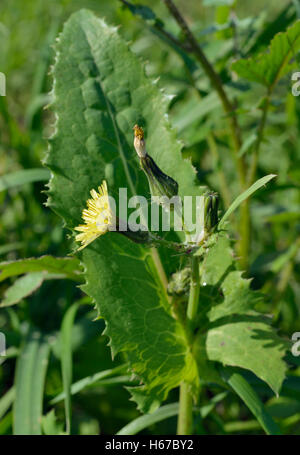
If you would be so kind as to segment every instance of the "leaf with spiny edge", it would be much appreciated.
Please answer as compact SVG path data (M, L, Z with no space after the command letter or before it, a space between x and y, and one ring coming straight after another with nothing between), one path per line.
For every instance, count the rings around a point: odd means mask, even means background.
M264 298L261 294L251 289L250 284L251 280L242 277L242 272L235 269L235 261L230 246L230 242L225 232L220 232L218 240L208 251L201 266L200 312L198 325L200 327L194 349L197 358L201 358L204 374L203 380L211 381L212 369L208 370L208 366L215 367L215 362L250 370L263 380L278 394L287 368L283 358L289 345L286 341L280 338L272 327L270 318L256 311L256 305ZM199 373L201 381L201 371Z
M259 83L271 89L273 88L280 78L287 74L295 68L296 62L291 62L292 58L296 55L300 48L300 20L298 20L284 32L277 33L270 44L269 51L247 59L242 59L238 60L232 64L232 69L241 77L251 81Z
M167 119L168 99L146 75L140 61L129 49L114 27L110 27L87 10L83 10L72 15L65 25L56 45L56 60L53 71L54 83L52 108L57 116L56 131L51 139L46 164L52 171L52 177L49 184L48 205L64 219L67 228L72 229L81 222L81 214L92 187L96 189L103 179L107 180L110 194L118 199L118 188L128 188L128 196L136 194L149 195L147 180L139 168L138 159L133 148L133 126L136 122L146 127L147 150L162 170L179 182L181 196L201 194L193 168L181 155L181 146ZM177 386L184 379L194 384L198 379L195 363L189 352L183 328L173 317L167 295L156 266L159 259L153 250L133 243L117 233L108 233L103 237L99 238L78 254L85 266L84 274L86 282L82 289L93 298L101 315L106 321L106 333L109 337L112 353L122 352L127 356L132 370L141 381L147 396L142 407L144 411L153 408L153 404L165 399L169 390Z

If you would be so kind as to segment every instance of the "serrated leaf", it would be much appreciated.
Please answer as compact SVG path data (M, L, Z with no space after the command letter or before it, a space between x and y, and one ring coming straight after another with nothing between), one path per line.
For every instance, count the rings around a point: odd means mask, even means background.
M244 279L241 272L234 269L234 263L229 240L223 231L216 244L210 248L202 266L202 285L200 291L200 304L201 312L199 325L200 331L195 346L196 357L200 358L206 369L204 377L209 381L213 381L213 366L210 362L218 362L227 365L244 368L250 370L267 383L277 395L285 377L286 365L283 360L288 344L278 336L271 326L269 318L255 311L255 306L263 298L260 294L250 289L250 280ZM219 264L214 277L214 264ZM199 373L201 381L201 369ZM209 379L208 371L211 376Z
M73 15L66 24L57 44L54 74L54 108L57 115L57 131L51 142L50 152L45 163L53 172L49 194L49 206L63 217L68 227L73 228L78 224L91 188L97 187L105 177L108 182L110 194L117 196L118 187L127 187L129 194L149 194L146 178L139 169L137 158L132 146L132 128L135 123L146 125L147 135L147 150L161 168L178 182L181 194L200 194L194 183L195 174L189 162L182 160L180 147L166 117L167 100L158 88L145 75L142 65L118 34L116 28L108 26L90 12L83 10ZM175 387L185 378L193 381L196 373L193 361L189 354L182 326L172 317L168 298L156 266L161 267L159 257L155 251L136 245L117 233L109 233L94 242L82 252L86 279L84 291L94 299L107 324L106 334L111 338L110 344L113 354L121 351L126 353L133 370L146 386L147 392L153 397L147 402L164 399L171 388Z
M278 394L285 376L286 366L282 360L287 348L287 344L278 337L272 328L263 321L260 316L232 316L231 318L209 329L206 338L206 351L209 360L221 362L222 364L244 368L253 372L270 386L276 394Z
M288 31L279 33L274 37L267 52L258 55L247 59L242 59L233 63L232 68L239 76L251 81L259 83L271 89L275 86L279 79L285 75L295 67L291 61L292 57L296 55L300 48L300 21L298 21L286 30Z

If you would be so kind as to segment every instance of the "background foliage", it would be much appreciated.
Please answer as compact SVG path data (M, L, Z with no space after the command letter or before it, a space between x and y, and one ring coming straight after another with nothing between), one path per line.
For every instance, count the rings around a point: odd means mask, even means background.
M79 261L70 258L63 259L71 249L67 231L61 225L60 219L45 206L44 184L50 173L40 165L45 156L46 138L52 131L53 117L42 108L50 102L51 78L48 73L54 56L52 44L70 13L82 7L88 7L111 24L122 24L120 34L131 42L131 50L147 61L146 72L152 79L159 77L158 86L174 97L169 106L170 119L184 145L183 156L191 158L200 182L221 193L224 209L238 192L238 179L226 139L226 121L219 101L203 72L194 60L161 34L160 22L148 14L134 15L116 1L64 1L47 3L36 0L24 2L2 2L0 31L2 46L0 69L7 76L7 96L0 98L1 151L0 158L0 198L1 202L0 237L1 270L0 277L1 300L0 329L7 336L8 358L0 367L0 433L56 434L71 429L73 433L89 434L143 431L147 434L166 434L175 432L177 391L173 389L159 415L145 423L138 421L130 428L121 428L140 415L123 385L136 385L128 373L120 353L112 363L107 337L99 335L104 328L103 320L94 321L97 314L88 298L76 287L81 281ZM277 86L268 101L269 114L259 155L256 177L276 172L277 179L255 195L251 202L252 242L248 262L248 276L253 278L251 287L264 293L266 298L259 303L260 310L273 315L273 323L282 337L289 338L299 327L299 169L298 134L299 102L291 93L290 73ZM253 85L236 75L246 76L247 69L230 64L237 58L248 57L265 50L273 36L294 23L299 13L299 2L237 2L235 13L228 16L228 8L215 6L222 2L204 1L202 5L186 1L177 3L209 58L221 75L232 98L237 99L240 119L245 134L242 154L250 154L257 138L259 124L265 91L256 76ZM261 425L234 393L217 387L202 390L196 431L201 434L263 432ZM285 381L280 398L276 398L264 384L251 374L246 376L284 433L299 434L300 406L299 361L289 356L289 378ZM151 2L151 8L164 23L167 30L182 39L178 28L161 2ZM234 224L230 235L237 237L237 230ZM20 260L39 256L43 259ZM50 255L63 258L54 261ZM255 61L251 66L260 67Z

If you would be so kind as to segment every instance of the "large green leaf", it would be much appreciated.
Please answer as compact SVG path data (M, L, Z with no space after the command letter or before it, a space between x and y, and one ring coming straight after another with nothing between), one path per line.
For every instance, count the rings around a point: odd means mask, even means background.
M189 162L182 160L180 147L166 117L168 100L153 82L146 77L143 66L118 34L116 28L108 26L90 12L83 10L73 15L66 24L57 44L54 74L54 108L57 115L56 134L51 140L50 149L46 163L53 173L49 194L49 205L63 217L68 227L72 228L78 224L91 188L99 186L103 178L107 179L110 193L117 197L118 187L127 187L129 194L149 194L146 178L139 169L138 161L132 145L132 128L135 123L146 125L147 135L147 149L159 166L179 183L181 194L196 194L198 190L194 184L195 174ZM156 251L139 246L116 233L109 233L94 242L82 252L82 258L86 271L86 283L84 289L96 302L100 312L107 324L106 334L111 338L110 344L114 355L121 350L126 353L133 370L147 386L148 392L160 399L165 398L168 391L179 384L183 378L193 380L196 373L188 349L182 327L172 316L170 306L161 274L161 261Z
M267 383L277 395L285 377L286 365L283 360L288 344L278 336L271 326L270 318L255 311L255 307L263 297L250 289L250 280L244 279L240 271L235 270L235 263L228 239L222 232L217 243L209 249L201 268L202 275L200 295L200 301L201 311L199 324L200 328L195 345L196 357L201 358L203 363L205 358L209 366L211 361L250 370ZM219 264L215 268L214 264Z
M299 51L300 47L300 21L298 21L286 30L284 33L278 33L271 42L268 52L246 59L241 59L233 63L232 68L239 76L251 81L258 82L272 89L279 79L285 75L294 68L294 64L290 62L292 58Z

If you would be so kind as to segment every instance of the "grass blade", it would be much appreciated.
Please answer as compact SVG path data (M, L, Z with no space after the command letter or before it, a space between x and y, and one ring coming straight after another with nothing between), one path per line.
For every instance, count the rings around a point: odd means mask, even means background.
M42 284L45 276L44 272L33 272L25 275L18 279L5 291L4 295L4 299L0 302L0 307L7 307L15 304L19 302L37 290Z
M118 374L126 371L128 367L127 365L122 365L112 369L105 370L90 376L84 378L76 382L71 385L71 395L75 395L86 388L98 383L104 379L113 377ZM65 398L65 393L64 391L51 400L50 404L53 405L59 402Z
M12 404L15 397L15 389L16 388L12 387L1 397L0 402L0 419L3 417Z
M179 403L175 403L167 405L161 407L151 414L144 415L134 420L120 430L118 431L117 435L134 435L153 424L174 416L178 415L179 409ZM211 403L204 406L200 408L195 408L194 411L199 413L202 419L206 418L211 411L215 408L216 404L225 398L228 392L223 392L212 398Z
M134 435L153 424L177 415L179 411L179 403L174 403L167 405L161 407L151 414L147 414L137 418L124 427L118 431L117 435Z
M26 169L7 174L0 177L0 192L11 188L29 183L40 181L45 181L49 180L50 176L49 170L42 168L38 168L34 169Z
M256 191L260 188L265 185L272 179L277 176L274 174L270 174L258 180L245 191L236 198L225 213L219 223L219 228L221 228L226 220L236 209L241 203L249 197Z
M267 411L264 405L254 390L246 380L240 374L232 372L230 369L226 369L222 368L221 373L223 378L232 388L243 401L256 418L266 433L270 435L277 435L281 434L280 428L278 426L274 421L271 416Z
M67 434L71 434L71 395L72 373L72 330L75 318L75 316L79 306L79 302L76 302L68 309L63 319L61 329L61 365L62 371L63 385L65 397L65 408L66 428Z
M49 351L50 348L48 340L39 332L35 331L31 331L28 336L23 347L21 354L17 362L15 384L16 395L13 410L14 420L13 424L14 434L19 435L32 435L41 434L41 425L40 425L42 413L43 395L45 377L48 363Z

